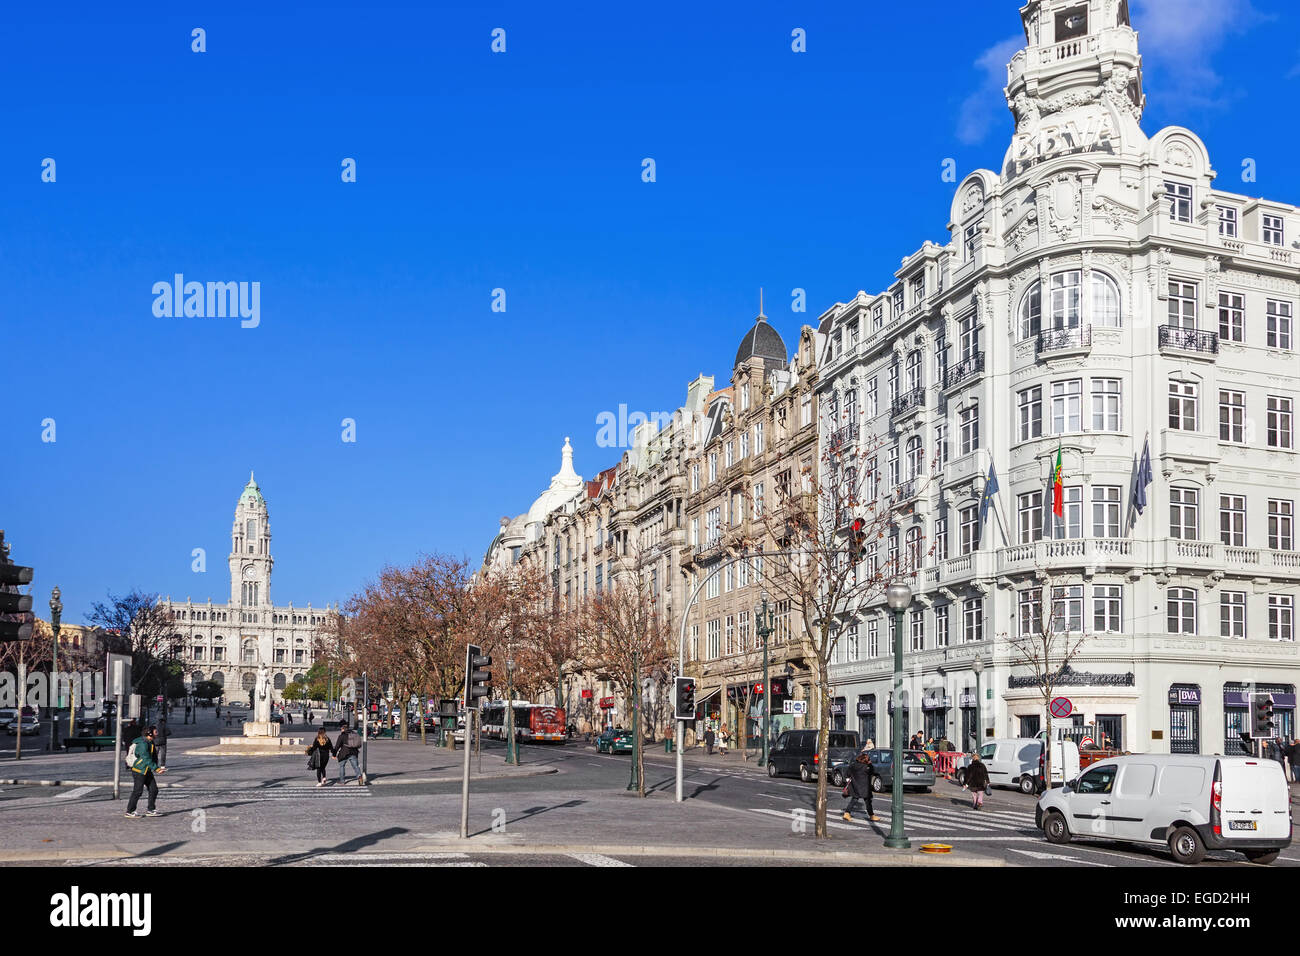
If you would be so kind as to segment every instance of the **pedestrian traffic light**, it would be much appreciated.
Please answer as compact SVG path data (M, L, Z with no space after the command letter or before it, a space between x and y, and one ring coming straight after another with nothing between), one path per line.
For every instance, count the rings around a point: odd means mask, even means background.
M675 681L675 694L674 698L675 712L675 720L694 720L696 715L696 705L695 701L696 685L694 678L686 677L677 677Z
M30 640L33 631L32 600L30 595L19 594L16 587L32 583L34 573L32 568L11 563L8 556L10 547L4 542L4 532L0 529L0 642Z
M1274 721L1274 702L1272 694L1252 694L1250 708L1251 736L1256 739L1270 739L1276 737L1276 725Z
M476 645L468 645L465 671L466 679L465 705L467 709L478 709L477 699L489 696L488 684L491 680L491 671L486 669L492 662L492 657L481 654L482 648Z
M850 561L855 565L864 557L866 550L866 520L860 517L854 519L851 526Z

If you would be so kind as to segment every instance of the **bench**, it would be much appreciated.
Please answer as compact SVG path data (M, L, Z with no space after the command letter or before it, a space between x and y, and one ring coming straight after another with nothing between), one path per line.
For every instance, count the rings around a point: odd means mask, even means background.
M75 746L83 747L88 751L98 751L107 746L115 746L116 738L111 736L76 736L65 738L64 745L67 750Z

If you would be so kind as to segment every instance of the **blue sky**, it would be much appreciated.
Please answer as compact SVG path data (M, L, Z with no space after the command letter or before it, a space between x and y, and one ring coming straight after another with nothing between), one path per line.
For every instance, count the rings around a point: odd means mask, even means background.
M139 587L180 598L227 600L230 521L251 467L271 505L276 603L343 600L382 565L437 550L479 559L503 516L523 512L558 469L561 441L572 435L578 472L589 478L621 454L595 445L602 410L672 410L701 371L724 380L765 286L767 313L791 346L801 324L859 291L884 288L901 258L927 239L942 241L953 186L940 178L947 157L959 173L1000 164L1012 126L1000 93L1007 50L1019 48L1018 0L934 0L933 4L689 4L376 3L267 11L265 3L140 4L126 14L97 4L9 5L0 19L0 91L6 134L0 158L0 315L6 388L0 518L18 562L35 566L38 609L56 583L73 622L107 592ZM1281 119L1300 91L1300 12L1289 0L1133 0L1146 63L1147 131L1185 124L1205 138L1225 188L1298 203L1300 130ZM151 287L178 272L192 280L260 282L260 325L247 330L232 318L156 318ZM1244 157L1257 160L1258 183L1238 182ZM191 572L191 550L207 549L207 574ZM357 183L340 182L343 158L357 160ZM806 289L807 313L790 311L793 288ZM506 29L506 53L491 53L491 30ZM807 31L807 53L791 52L792 29ZM206 30L206 53L191 52L192 28ZM506 313L491 312L492 289L506 289ZM657 182L641 182L643 158L655 159ZM43 158L56 160L56 182L41 182ZM356 420L356 442L341 441L343 418ZM55 419L56 442L41 441L45 418Z

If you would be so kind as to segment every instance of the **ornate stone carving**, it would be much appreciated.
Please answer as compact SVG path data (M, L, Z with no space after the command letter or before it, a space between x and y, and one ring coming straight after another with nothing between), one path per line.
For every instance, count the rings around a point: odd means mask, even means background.
M1075 233L1079 226L1080 216L1080 201L1078 183L1067 174L1060 174L1054 178L1047 189L1046 200L1049 229L1061 240L1067 240Z
M982 188L979 184L973 183L966 191L962 206L962 213L964 217L983 204L984 198L984 193Z
M1094 214L1101 218L1115 231L1124 231L1126 226L1132 226L1136 221L1136 212L1104 196L1095 196L1091 204Z
M1037 213L1031 210L1008 235L1007 240L1018 254L1028 243L1031 236L1037 239Z
M1164 161L1166 165L1190 169L1195 165L1192 153L1188 146L1180 142L1172 142L1166 146Z

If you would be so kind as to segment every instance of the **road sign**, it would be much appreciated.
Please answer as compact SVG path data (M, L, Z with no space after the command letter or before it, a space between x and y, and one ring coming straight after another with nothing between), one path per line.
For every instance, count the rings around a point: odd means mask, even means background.
M1089 736L1084 736L1079 742L1079 747L1089 747L1093 746L1094 742L1093 738Z
M131 656L108 653L106 661L106 667L108 683L107 693L111 696L125 695L130 693L131 685Z
M1068 698L1062 697L1055 697L1050 704L1050 709L1052 716L1061 719L1069 717L1074 709L1072 703Z
M807 702L802 700L785 700L783 703L784 713L798 715L806 715L807 711Z

